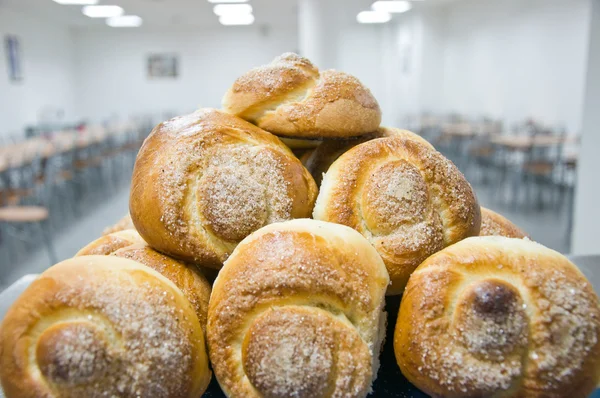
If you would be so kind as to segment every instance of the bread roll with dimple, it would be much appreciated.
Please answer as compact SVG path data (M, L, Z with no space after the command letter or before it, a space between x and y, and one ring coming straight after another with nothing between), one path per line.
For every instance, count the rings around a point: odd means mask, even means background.
M305 166L314 178L317 185L320 186L323 176L327 171L333 162L339 158L343 154L355 146L373 139L393 136L415 140L434 149L432 145L426 140L420 136L410 131L394 128L382 127L375 132L359 137L347 140L329 140L324 142L315 149L303 162Z
M109 255L122 248L137 244L144 244L146 243L136 230L132 229L128 229L115 232L105 235L88 244L77 252L75 256L96 255Z
M381 120L381 111L376 100L368 89L356 78L345 73L331 70L321 72L307 59L292 53L285 53L277 58L270 64L251 70L236 80L223 99L223 109L230 113L237 115L278 136L306 139L325 138L340 138L356 136L372 132L378 128Z
M449 398L488 397L512 398L517 397L537 398L588 397L598 383L600 374L600 304L592 286L575 265L558 253L528 240L499 237L478 237L464 240L430 257L412 274L402 300L395 332L394 344L397 361L405 377L418 388L432 396Z
M130 213L137 230L149 245L161 252L186 261L219 268L238 243L252 232L269 223L310 216L318 189L309 173L287 147L276 137L237 117L212 109L202 109L192 114L172 119L157 126L146 140L139 153L134 168L130 201Z
M215 282L209 306L208 335L209 351L214 372L224 392L230 397L365 397L377 373L379 352L385 329L384 297L389 278L383 262L373 247L359 234L348 227L306 219L272 224L257 231L241 242L226 262Z
M193 308L183 294L174 284L157 272L132 260L110 256L83 256L64 261L50 268L31 284L12 306L0 326L0 379L6 398L69 397L184 397L197 398L206 390L210 377L202 330Z
M524 238L529 236L527 234L505 217L487 208L481 207L481 223L480 236L502 236L512 238Z
M419 264L432 254L467 237L478 235L480 226L480 209L474 192L462 174L451 162L430 146L416 140L399 137L385 137L365 142L347 151L334 162L324 177L313 215L315 219L347 225L357 230L371 242L382 257L390 274L391 284L388 295L401 294L410 275Z

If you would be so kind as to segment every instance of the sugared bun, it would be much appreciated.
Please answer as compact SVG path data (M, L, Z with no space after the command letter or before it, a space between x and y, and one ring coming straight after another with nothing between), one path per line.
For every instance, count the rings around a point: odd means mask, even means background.
M145 244L137 244L114 251L111 255L134 260L155 270L175 284L183 293L193 307L204 331L206 328L208 305L211 291L211 286L205 277L196 266L186 264L180 261L171 258L156 251Z
M111 256L84 256L67 260L52 267L39 276L11 307L0 327L0 379L6 398L69 397L132 397L197 398L205 391L211 376L205 350L202 329L193 308L179 289L159 273L134 261Z
M240 241L255 230L274 222L310 216L317 193L317 188L312 177L290 150L277 137L235 116L212 109L202 109L190 115L175 118L159 124L145 141L137 157L133 173L130 201L130 214L137 230L150 246L163 253L193 263L218 269Z
M292 53L286 53L276 58L272 63L251 70L236 80L223 99L223 110L241 117L272 133L280 136L309 139L322 138L345 138L373 132L378 128L381 120L381 113L378 103L369 90L356 78L345 73L329 70L321 72L307 59Z
M385 327L384 298L389 279L385 266L374 248L357 232L345 226L305 219L272 224L257 231L241 242L225 264L214 284L209 308L208 339L213 370L225 394L230 397L287 397L308 398L331 397L366 397L378 369L378 358Z
M395 332L394 345L396 357L403 374L419 389L435 397L452 398L486 397L497 398L541 398L588 397L598 384L600 373L600 304L592 286L575 265L558 253L528 240L499 237L477 237L463 240L428 258L412 275L403 297Z
M487 208L481 207L481 223L480 236L502 236L512 238L524 238L529 236L517 226L503 216Z
M320 186L323 176L327 171L331 165L336 160L343 154L355 146L373 139L393 136L415 140L425 145L434 149L432 145L426 140L420 136L410 131L394 128L382 127L375 132L359 137L347 140L329 140L324 142L313 150L307 158L302 161L315 180L318 186Z
M105 228L105 229L102 234L105 235L111 234L119 231L131 229L135 229L135 228L131 219L131 215L127 214L115 224L109 227Z
M77 252L76 256L97 255L109 255L122 248L136 244L144 244L146 243L136 230L132 229L124 230L111 233L103 236L90 243Z
M382 257L390 274L391 284L388 290L389 295L402 293L410 275L419 264L432 254L467 237L478 235L480 226L480 208L472 188L457 168L430 145L406 136L391 136L371 140L356 146L343 154L331 166L324 177L313 215L315 219L342 224L355 229L368 239Z

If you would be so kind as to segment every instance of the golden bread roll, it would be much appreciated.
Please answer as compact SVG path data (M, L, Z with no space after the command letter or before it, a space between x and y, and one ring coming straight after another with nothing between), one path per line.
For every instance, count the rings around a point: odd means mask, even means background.
M131 215L127 214L115 224L111 226L106 228L103 232L102 235L108 235L112 233L124 230L132 229L136 229L135 228L131 219Z
M402 300L394 338L395 355L402 372L410 382L423 391L435 397L503 397L551 398L570 397L587 397L595 388L600 376L600 304L592 286L575 265L558 253L528 240L499 237L478 237L464 240L430 257L412 274Z
M205 391L211 376L206 355L202 330L193 308L183 294L175 285L155 271L134 261L110 256L85 256L67 260L50 268L31 284L12 306L0 326L0 379L7 398L68 397L198 397Z
M524 238L529 236L517 226L503 216L487 208L481 207L481 223L480 236L502 236L510 238Z
M195 311L204 332L206 331L206 327L208 306L211 290L211 285L198 269L196 266L186 264L162 254L144 244L139 244L126 247L116 251L111 255L130 259L136 261L155 270L175 284L180 289L191 304Z
M134 167L130 200L130 213L137 230L150 246L161 252L190 262L218 268L242 239L259 228L273 222L310 216L318 189L311 176L289 149L276 137L237 117L212 109L202 109L192 114L172 119L157 126L146 140L139 153Z
M267 131L280 136L304 139L325 138L340 138L356 136L375 131L379 126L381 119L381 110L376 100L368 89L355 77L341 72L331 70L320 72L309 60L292 53L287 53L278 57L270 64L253 69L236 80L223 99L223 109L253 123Z
M320 186L323 176L327 171L333 162L339 158L344 153L355 146L373 139L394 136L401 137L418 141L434 149L432 145L426 140L420 136L410 131L394 128L382 127L375 132L359 137L347 140L329 140L324 142L315 149L305 160L300 159L313 177L317 185Z
M284 137L280 137L280 140L293 151L297 150L308 149L313 149L320 145L322 141L318 140L308 140L288 138Z
M132 229L128 229L111 233L103 236L90 243L76 253L76 256L99 255L109 255L122 248L136 244L144 244L146 243L136 230Z
M385 332L384 298L389 279L384 263L371 245L357 232L344 226L305 219L272 224L257 231L241 242L226 262L214 284L209 307L208 334L209 353L214 372L225 394L230 397L365 397L377 373L379 352Z
M388 295L402 293L410 275L419 264L429 256L447 246L470 236L478 236L480 225L480 210L475 194L462 174L451 162L429 146L412 139L398 137L377 138L356 146L345 153L334 162L324 177L313 215L315 219L347 225L357 230L372 243L385 262L391 279Z
M305 150L301 152L296 153L296 155L303 165L306 167L306 163L314 151L316 149L308 149L310 150Z

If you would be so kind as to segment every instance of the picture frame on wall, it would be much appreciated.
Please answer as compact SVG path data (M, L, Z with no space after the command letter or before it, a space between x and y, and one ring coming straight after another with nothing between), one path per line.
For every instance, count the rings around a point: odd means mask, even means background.
M147 74L149 79L176 79L179 75L179 58L177 54L159 53L161 54L150 54L147 58Z
M5 35L4 41L6 54L7 64L8 77L11 82L20 82L24 80L23 71L22 58L20 40L18 36L12 35Z

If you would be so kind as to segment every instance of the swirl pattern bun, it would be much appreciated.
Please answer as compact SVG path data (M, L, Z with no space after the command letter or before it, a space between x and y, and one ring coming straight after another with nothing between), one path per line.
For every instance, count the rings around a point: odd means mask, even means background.
M175 285L155 271L134 261L111 256L85 256L67 260L50 268L31 284L10 309L0 327L0 379L6 396L10 398L32 397L95 397L108 396L131 397L199 397L207 387L210 377L202 330L193 308L181 292Z
M274 136L234 116L212 109L203 109L189 115L172 119L157 126L146 140L139 153L134 168L130 201L130 212L137 230L149 245L161 252L186 261L219 268L241 239L269 223L310 216L318 189L311 176L291 151Z
M133 260L138 262L155 270L175 284L182 292L194 309L204 332L206 328L208 307L211 290L211 285L196 267L171 258L156 251L146 245L140 245L138 244L117 250L112 255Z
M135 229L135 228L131 219L131 215L127 214L115 224L109 227L105 228L105 229L102 234L102 235L106 235L114 233L119 231L131 229Z
M313 151L309 155L306 159L302 160L304 165L310 172L318 186L320 186L323 176L327 171L333 162L346 152L357 145L371 140L376 138L393 137L398 137L416 140L429 147L434 148L429 142L420 136L410 131L395 128L381 127L376 132L359 137L347 140L329 140L324 142Z
M134 230L118 232L104 236L92 242L78 252L76 256L82 256L99 254L104 255L112 255L130 259L138 262L155 270L175 284L183 293L194 308L204 332L206 328L208 306L211 290L211 285L197 266L190 265L160 253L148 246ZM129 236L137 236L140 240L123 241L123 244L111 244L107 242L115 242L118 237L125 233L130 234Z
M577 267L560 254L528 240L499 237L482 237L466 239L430 257L413 273L403 296L395 333L394 345L397 361L406 378L424 392L437 397L521 397L536 398L587 397L594 389L600 377L600 304L592 287Z
M503 216L487 208L481 207L481 223L480 236L502 236L510 238L524 238L529 236L517 226Z
M471 187L457 168L437 151L417 140L400 137L386 137L372 140L361 144L347 151L333 163L324 177L313 215L315 219L342 224L354 228L370 241L384 260L392 282L387 294L400 294L404 289L410 275L419 264L432 254L467 237L478 235L480 226L480 209L475 195Z
M122 248L137 244L144 244L146 243L136 230L132 229L127 229L107 234L90 243L77 252L76 256L97 255L109 255Z
M356 78L347 74L331 70L320 72L309 60L292 53L286 53L276 58L271 64L253 69L236 80L223 99L223 109L253 123L267 131L280 136L300 138L340 138L356 136L375 131L381 122L381 112L378 103L369 90Z
M344 226L310 220L294 220L264 227L241 242L226 262L214 284L209 309L208 332L209 351L214 372L224 392L231 397L365 397L377 373L379 351L385 328L384 298L389 279L385 266L376 251L360 234Z

